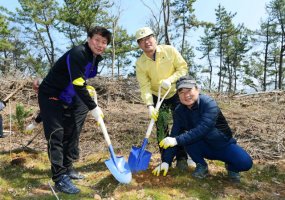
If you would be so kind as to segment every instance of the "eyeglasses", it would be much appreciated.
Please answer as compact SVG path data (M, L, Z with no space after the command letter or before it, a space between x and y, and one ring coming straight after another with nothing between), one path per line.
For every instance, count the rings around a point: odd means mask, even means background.
M138 40L138 43L149 41L152 37L153 39L153 35L148 35L150 36L147 36Z

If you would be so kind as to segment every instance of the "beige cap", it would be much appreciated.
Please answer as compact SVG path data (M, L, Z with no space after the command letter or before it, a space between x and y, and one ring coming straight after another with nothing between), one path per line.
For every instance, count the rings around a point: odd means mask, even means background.
M153 34L153 31L148 27L144 27L139 29L136 31L136 40L138 40L145 37Z

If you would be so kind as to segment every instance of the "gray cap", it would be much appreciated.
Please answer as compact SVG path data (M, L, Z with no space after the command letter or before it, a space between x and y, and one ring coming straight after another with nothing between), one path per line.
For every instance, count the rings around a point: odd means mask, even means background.
M176 83L176 89L178 90L182 88L192 88L196 86L196 82L193 77L186 75L188 76L184 76L179 79Z

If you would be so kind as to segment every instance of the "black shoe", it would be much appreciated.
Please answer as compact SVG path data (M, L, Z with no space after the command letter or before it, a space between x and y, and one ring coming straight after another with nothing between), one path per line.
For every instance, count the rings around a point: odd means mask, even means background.
M237 172L229 171L228 169L228 177L231 182L236 183L240 183L240 174Z
M228 177L231 182L236 183L240 183L240 176L239 172L236 172L228 170L228 165L229 164L225 163L225 167L228 173Z
M72 168L66 171L68 172L66 174L72 179L84 179L85 177L84 176L80 174Z
M62 175L60 180L56 182L55 181L55 186L56 190L69 194L76 194L80 192L80 191L72 182L68 175Z

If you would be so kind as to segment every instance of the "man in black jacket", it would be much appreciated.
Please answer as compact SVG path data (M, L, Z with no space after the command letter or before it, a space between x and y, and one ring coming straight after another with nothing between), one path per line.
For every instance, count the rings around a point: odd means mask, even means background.
M87 85L86 80L96 76L99 63L102 59L101 55L105 50L111 39L111 32L102 27L94 27L88 31L88 39L86 43L75 47L68 51L61 57L58 60L41 83L39 87L38 98L40 109L40 113L43 123L45 135L48 142L48 153L51 164L52 178L55 183L55 187L60 191L71 194L78 193L80 190L74 185L70 179L70 174L75 173L72 164L73 160L77 157L78 152L74 152L78 147L79 135L86 117L89 110L96 121L103 117L103 113L90 96L86 87Z

